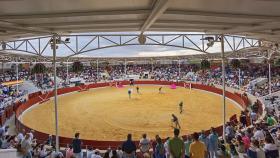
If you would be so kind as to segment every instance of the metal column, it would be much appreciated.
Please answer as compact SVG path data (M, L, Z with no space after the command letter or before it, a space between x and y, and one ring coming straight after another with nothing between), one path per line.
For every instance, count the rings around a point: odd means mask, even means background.
M181 75L181 67L180 58L178 61L178 74L180 78Z
M151 60L152 72L154 71L154 63L152 57Z
M35 80L37 83L37 74L35 72L34 76L35 74ZM37 64L36 59L34 65L36 65ZM33 65L33 67L34 67L34 66ZM31 71L32 73L32 70Z
M54 97L55 113L55 127L56 143L56 152L59 152L59 143L58 126L58 109L57 92L57 79L56 75L57 77L56 70L56 43L57 35L53 35L53 41L52 45L53 51L53 67L54 83Z
M239 74L239 91L241 88L241 72L240 67L238 72Z
M99 61L98 60L96 61L97 65L96 63L97 67L97 77L96 77L98 81L99 77Z
M125 63L124 72L126 76L127 73L127 60L125 58Z
M226 105L225 90L225 63L224 48L224 35L221 35L221 50L222 66L222 82L223 98L223 105L222 103L223 107L223 138L225 141L225 136L226 120Z
M269 64L268 63L269 73L269 77L268 75L269 79L269 94L270 96L272 92L271 79L271 65L270 60L268 60Z
M68 57L66 64L66 69L67 73L66 76L67 74L66 78L66 82L68 85L69 81L69 62L68 64L69 59Z
M19 85L18 81L19 77L18 72L19 74L18 69L18 65L19 67L18 60L17 58L16 65L16 81L17 79L16 90L18 94L19 90Z

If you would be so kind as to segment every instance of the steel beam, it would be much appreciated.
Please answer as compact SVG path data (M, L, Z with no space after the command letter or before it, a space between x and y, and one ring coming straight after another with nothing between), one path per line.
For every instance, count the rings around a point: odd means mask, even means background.
M169 0L157 0L154 7L152 11L142 26L140 30L141 32L142 33L150 28L153 23L161 16L168 7L169 3L168 4Z

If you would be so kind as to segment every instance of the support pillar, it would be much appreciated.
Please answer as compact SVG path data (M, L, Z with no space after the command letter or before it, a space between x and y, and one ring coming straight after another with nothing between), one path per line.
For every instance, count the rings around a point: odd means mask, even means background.
M54 84L54 98L55 114L55 130L56 140L56 144L55 146L56 152L59 152L59 139L58 122L58 105L57 88L57 81L56 64L56 51L57 47L56 49L57 44L56 46L57 35L53 35L53 42L51 46L53 50L53 68Z
M273 94L272 93L272 89L271 80L271 64L269 59L268 69L269 67L269 77L268 75L269 79L268 78L269 81L269 95Z
M222 82L223 98L223 103L222 101L223 109L223 138L225 141L225 137L226 121L226 105L225 90L225 62L224 47L224 35L221 35L221 50L222 66Z
M19 90L19 86L18 81L19 77L18 72L19 74L18 69L18 65L19 67L18 60L17 58L16 65L16 81L17 79L16 90L18 94Z

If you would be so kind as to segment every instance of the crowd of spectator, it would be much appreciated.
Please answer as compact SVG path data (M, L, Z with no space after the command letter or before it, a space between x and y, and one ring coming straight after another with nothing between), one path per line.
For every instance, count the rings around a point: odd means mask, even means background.
M202 84L213 85L222 85L222 74L220 66L213 66L209 69L201 70L198 65L192 64L181 64L180 66L176 64L171 64L153 65L147 64L149 65L116 65L99 67L98 72L95 67L84 67L83 71L79 73L69 72L68 80L75 77L82 78L86 82L98 82L102 81L113 80L126 79L127 75L139 75L139 79L149 79L171 81L176 81L180 80L196 82L201 82ZM257 78L268 78L268 70L267 66L259 64L260 65L249 64L243 66L240 70L232 68L228 65L226 68L226 86L238 89L240 88L245 91L257 96L266 96L269 92L268 80L264 84L257 86L251 87L249 83ZM272 88L272 92L280 90L280 82L279 77L280 71L280 67L272 67L271 72L272 80L271 84ZM67 74L63 68L58 71L58 76L61 77L64 82L62 85L66 85L67 78Z

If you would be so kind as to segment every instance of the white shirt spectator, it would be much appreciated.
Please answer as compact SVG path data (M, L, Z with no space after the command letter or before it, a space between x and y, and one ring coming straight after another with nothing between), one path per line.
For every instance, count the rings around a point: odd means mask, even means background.
M47 156L48 153L44 147L42 151L41 149L39 153L40 157L44 157Z
M59 155L59 158L63 158L64 157L63 154L64 153L58 152L53 151L50 155L50 158L57 158Z
M91 158L103 158L98 154L93 154Z
M33 151L32 150L32 147L30 139L23 139L21 143L21 147L24 151L29 152Z
M19 133L16 138L17 138L17 141L20 142L24 139L24 137L23 133Z
M116 151L119 158L122 158L123 156L123 151L118 149Z
M261 141L259 140L264 140L265 138L265 136L262 130L258 129L260 130L258 130L255 132L253 137L258 140Z
M166 157L169 157L169 144L168 146L169 141L165 141L164 145L165 153Z
M95 152L95 150L87 150L86 152L87 158L92 158L92 156Z
M273 144L269 143L270 144L265 144L264 146L264 150L270 150L268 151L277 150L279 149L277 147L276 144Z
M150 140L147 138L143 138L141 139L139 145L140 143L140 150L145 153L146 152L148 152L150 148Z

